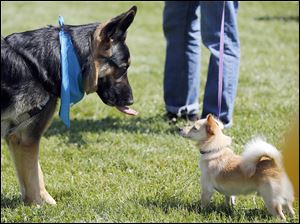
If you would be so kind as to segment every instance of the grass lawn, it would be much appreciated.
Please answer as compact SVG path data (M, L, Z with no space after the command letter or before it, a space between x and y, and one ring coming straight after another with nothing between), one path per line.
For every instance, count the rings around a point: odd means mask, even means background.
M89 95L71 109L71 128L67 129L59 119L56 111L52 125L47 131L41 141L40 159L45 178L47 189L57 202L57 206L45 205L41 207L26 206L21 202L17 180L5 141L1 139L1 222L252 222L279 222L268 214L260 197L256 197L256 207L251 196L237 196L237 204L234 210L230 211L225 208L223 195L216 193L213 197L211 205L206 211L200 209L200 190L199 178L201 174L198 168L199 153L194 143L179 137L176 126L170 126L163 117L164 112L163 93L163 72L165 53L165 41L162 30L162 20L163 2L5 2L1 1L1 35L43 27L49 24L56 25L58 16L63 14L66 24L81 24L106 20L126 10L134 4L138 6L138 13L128 32L127 42L131 52L132 65L129 70L129 79L132 85L135 103L132 107L141 113L136 117L128 117L103 104L96 94ZM246 141L258 134L264 135L270 143L280 148L284 140L284 135L299 105L299 2L241 2L239 14L239 27L242 51L240 75L234 115L234 126L225 133L233 137L233 146L237 152L241 152ZM200 95L199 102L202 107L209 52L202 46L202 61ZM299 205L297 199L294 204L296 215L295 219L288 218L288 222L299 222ZM187 124L181 121L178 126Z

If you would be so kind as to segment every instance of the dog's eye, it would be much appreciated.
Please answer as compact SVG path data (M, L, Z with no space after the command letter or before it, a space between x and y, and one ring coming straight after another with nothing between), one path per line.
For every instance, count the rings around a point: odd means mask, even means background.
M125 71L129 68L129 64L124 63L120 65L119 68L120 69L124 71L125 69Z

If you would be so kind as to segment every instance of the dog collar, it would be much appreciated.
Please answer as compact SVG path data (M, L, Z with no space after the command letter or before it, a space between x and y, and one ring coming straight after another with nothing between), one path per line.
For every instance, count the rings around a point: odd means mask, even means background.
M74 48L69 34L64 31L64 21L63 17L59 16L59 20L60 30L59 35L61 59L61 92L60 99L61 99L59 115L62 120L67 127L70 127L70 106L80 101L84 97L84 92L82 86L82 79L81 68Z
M213 150L205 152L200 150L200 153L203 154L207 154L214 151L216 150Z
M220 149L224 148L222 146L222 148L208 151L201 151L200 149L200 153L204 155L204 154L208 154L213 152L217 152L221 150Z

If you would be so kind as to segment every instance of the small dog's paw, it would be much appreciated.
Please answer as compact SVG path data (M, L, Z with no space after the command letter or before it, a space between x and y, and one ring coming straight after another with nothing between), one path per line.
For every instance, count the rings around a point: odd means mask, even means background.
M226 201L226 205L229 207L234 207L235 203L236 205L235 200L235 196L225 196Z
M236 204L236 199L235 201L236 197L235 196L231 196L230 199L232 207L233 206Z

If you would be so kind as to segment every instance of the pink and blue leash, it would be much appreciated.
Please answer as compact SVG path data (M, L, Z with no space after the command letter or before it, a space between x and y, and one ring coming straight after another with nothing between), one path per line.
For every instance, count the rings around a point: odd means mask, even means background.
M222 83L223 71L224 53L224 25L225 7L225 2L224 0L222 15L221 25L220 40L219 58L219 63L218 80L218 113L217 117L220 119L221 110L222 96Z

